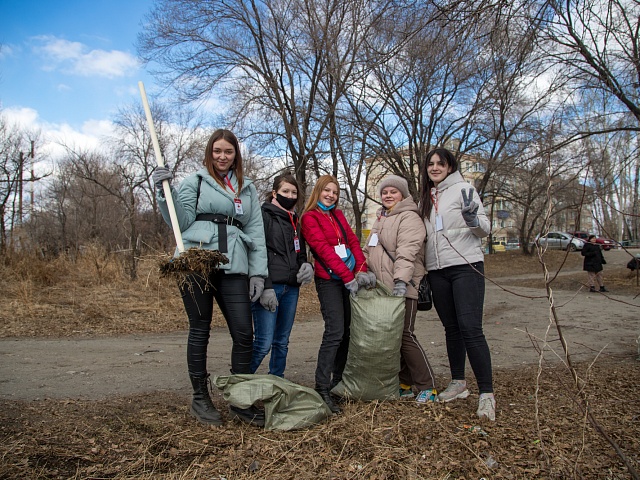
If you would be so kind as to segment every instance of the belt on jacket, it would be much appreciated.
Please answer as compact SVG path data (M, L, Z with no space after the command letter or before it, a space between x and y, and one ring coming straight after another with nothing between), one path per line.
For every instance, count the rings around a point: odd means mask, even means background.
M220 214L207 213L205 214L197 214L195 221L209 221L217 224L218 228L218 241L219 245L218 250L222 253L228 253L227 230L227 225L232 225L242 230L243 225L240 221L228 216Z

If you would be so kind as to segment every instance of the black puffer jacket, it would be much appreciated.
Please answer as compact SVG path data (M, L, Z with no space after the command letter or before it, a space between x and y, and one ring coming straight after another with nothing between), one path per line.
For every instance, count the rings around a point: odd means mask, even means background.
M585 257L584 259L583 270L590 272L599 272L603 270L603 264L606 264L601 248L598 244L595 244L587 242L583 247L581 254Z
M299 286L296 276L301 265L307 261L306 246L301 234L301 229L296 215L293 216L293 223L297 225L297 235L300 241L300 252L295 252L294 241L294 230L291 219L286 211L270 203L265 202L262 206L262 212L266 238L269 275L265 282L265 288L272 288L273 283L294 286Z

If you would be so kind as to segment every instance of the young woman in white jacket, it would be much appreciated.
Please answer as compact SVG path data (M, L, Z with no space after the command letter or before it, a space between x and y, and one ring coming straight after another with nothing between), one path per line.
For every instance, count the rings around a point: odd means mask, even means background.
M435 308L445 329L446 345L452 379L449 385L438 397L439 401L447 402L469 396L465 378L465 364L467 355L476 378L480 395L477 416L495 421L495 400L493 392L491 356L482 326L485 285L484 278L484 257L480 238L490 235L490 224L478 194L472 186L464 180L458 169L458 162L451 152L443 148L436 148L427 154L422 172L421 213L427 230L426 263Z

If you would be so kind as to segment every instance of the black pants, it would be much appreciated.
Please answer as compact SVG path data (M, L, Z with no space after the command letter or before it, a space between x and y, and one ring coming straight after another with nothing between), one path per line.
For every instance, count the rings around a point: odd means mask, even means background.
M432 291L434 306L445 329L446 344L452 379L457 380L465 380L465 362L467 355L476 378L480 394L493 392L490 350L483 332L482 322L485 287L483 262L476 262L471 266L467 264L453 266L438 270L429 270L429 279Z
M349 344L350 332L351 309L348 291L341 280L327 280L315 277L315 284L318 295L325 326L321 345L319 350L315 378L316 387L327 388L335 385L340 381L346 364Z
M252 318L249 295L248 276L237 274L226 274L218 270L210 276L208 286L201 275L189 275L181 289L182 298L189 321L189 329L187 349L187 359L189 375L199 377L207 375L207 350L213 311L213 303L214 297L226 321L233 343L231 355L231 374L251 373L250 366L252 354L253 332Z

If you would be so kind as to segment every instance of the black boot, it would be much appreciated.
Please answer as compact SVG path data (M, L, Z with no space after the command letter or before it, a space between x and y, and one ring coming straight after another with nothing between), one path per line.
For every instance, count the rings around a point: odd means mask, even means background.
M328 406L332 413L337 414L341 412L341 409L335 404L331 395L328 387L322 387L316 386L315 391L320 395L322 399Z
M229 406L232 416L232 418L236 418L244 422L260 427L264 427L265 423L265 416L264 411L253 405L245 409L237 407L231 405Z
M601 286L599 290L601 292L608 292L608 290L603 286Z
M596 291L595 287L591 286L589 291L592 292L596 292Z
M208 375L201 377L190 376L190 378L194 392L190 412L196 419L202 423L212 425L222 425L223 423L221 416L213 404L210 397L208 387Z

